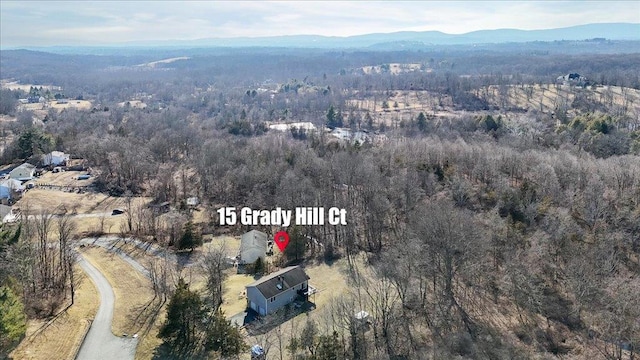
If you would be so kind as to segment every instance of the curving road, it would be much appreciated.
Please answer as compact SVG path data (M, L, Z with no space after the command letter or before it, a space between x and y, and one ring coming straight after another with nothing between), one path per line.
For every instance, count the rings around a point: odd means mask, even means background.
M99 291L100 295L100 306L89 331L81 346L76 359L83 360L101 360L106 359L133 360L135 355L135 351L138 341L137 339L116 337L111 331L111 324L113 316L115 297L111 286L106 278L92 265L80 255L78 262L83 269L92 279Z

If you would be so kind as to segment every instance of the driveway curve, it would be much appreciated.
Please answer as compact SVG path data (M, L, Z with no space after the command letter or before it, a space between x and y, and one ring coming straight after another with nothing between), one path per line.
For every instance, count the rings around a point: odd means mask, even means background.
M100 294L100 305L90 329L85 338L81 346L76 359L83 360L100 360L107 359L130 360L134 359L138 339L116 337L111 331L111 326L113 315L115 302L115 298L112 287L102 273L80 255L78 262L81 267L91 278L95 284Z

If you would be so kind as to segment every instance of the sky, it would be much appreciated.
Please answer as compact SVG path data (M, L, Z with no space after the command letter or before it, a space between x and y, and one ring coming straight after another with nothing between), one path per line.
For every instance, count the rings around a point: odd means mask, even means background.
M513 28L527 30L565 27L584 24L617 22L640 23L640 1L378 1L125 1L0 1L0 47L73 45L93 45L162 40L191 40L209 38L257 37L287 35L301 35L349 36L361 34L435 30L455 34L486 29Z

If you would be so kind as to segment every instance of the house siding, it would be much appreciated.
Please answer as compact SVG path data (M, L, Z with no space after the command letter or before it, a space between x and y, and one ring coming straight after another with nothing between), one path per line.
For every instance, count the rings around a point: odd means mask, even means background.
M51 153L43 155L43 163L45 166L48 165L58 165L65 162L69 160L69 155L62 153Z
M0 199L9 198L11 198L11 194L12 190L9 187L3 186L0 185Z
M279 294L274 297L275 298L273 302L269 300L267 303L268 308L267 309L269 314L274 312L288 304L294 301L297 295L296 292L301 286L297 286L292 288L291 288L284 292Z
M256 287L247 287L247 294L248 306L257 312L261 315L267 315L267 299L265 299Z
M273 302L271 299L265 299L264 297L256 287L247 287L247 294L248 306L257 312L261 315L270 314L291 303L297 298L297 291L304 288L308 288L308 282L304 282L281 293L273 297ZM252 303L256 305L254 308ZM263 314L262 309L265 309Z
M15 170L11 172L10 173L10 177L13 179L33 178L33 171L31 171L24 169L18 169L20 170Z

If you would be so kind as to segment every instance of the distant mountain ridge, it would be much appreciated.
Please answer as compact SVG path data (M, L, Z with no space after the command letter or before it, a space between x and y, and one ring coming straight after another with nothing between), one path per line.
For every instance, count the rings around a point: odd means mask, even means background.
M379 46L388 47L393 44L409 44L413 47L440 45L462 45L489 44L563 41L561 40L576 41L594 39L603 39L621 41L640 41L640 23L594 23L569 27L540 30L500 29L475 31L462 34L449 34L438 31L405 31L389 33L376 33L344 37L315 35L295 35L262 37L206 38L194 40L177 40L135 41L85 46L22 47L27 49L48 51L53 49L103 47L111 48L134 47L198 48L215 47L241 48L248 47L268 47L291 48L343 49L374 48Z
M292 47L315 48L360 48L374 46L380 43L400 42L421 43L425 45L459 45L489 43L520 42L574 40L583 40L597 38L604 38L610 40L640 40L640 23L596 23L562 28L538 30L499 29L493 30L482 30L461 34L449 34L438 31L429 31L415 32L407 31L388 33L376 33L344 37L313 35L298 35L263 37L211 38L184 41L178 40L157 41L153 42L131 42L120 44L139 46L151 45L162 46L213 46L236 47Z

